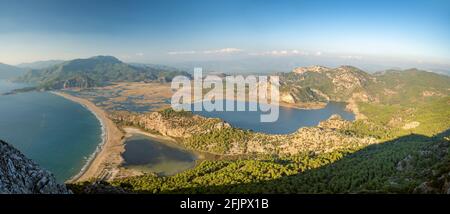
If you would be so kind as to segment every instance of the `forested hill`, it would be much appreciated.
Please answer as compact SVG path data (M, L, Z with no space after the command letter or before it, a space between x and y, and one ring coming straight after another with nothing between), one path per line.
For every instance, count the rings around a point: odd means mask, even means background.
M0 64L0 79L8 79L16 77L22 75L25 71L26 70L18 67L17 67L1 63Z
M283 101L293 103L312 102L341 101L348 102L351 98L365 101L369 100L384 103L384 102L405 101L402 99L414 99L433 96L449 95L450 89L450 77L448 76L416 69L400 70L391 70L370 74L362 70L352 66L343 66L336 68L331 68L320 66L312 66L295 68L291 73L280 73L281 91Z
M123 62L112 56L96 56L85 59L77 59L65 62L43 69L33 69L17 79L18 81L36 83L42 88L47 89L57 89L75 87L86 88L101 85L105 83L111 82L128 81L132 82L139 81L161 81L166 82L171 81L174 76L179 75L184 75L189 76L188 73L179 71L167 70L160 68L155 68L147 66L134 66Z
M181 145L193 150L219 154L246 154L252 156L235 159L202 161L194 168L173 176L163 177L152 174L118 179L98 184L88 182L69 185L75 193L96 193L112 189L117 192L148 193L450 193L450 91L450 77L416 69L398 71L394 70L371 74L351 66L342 66L338 68L315 67L297 68L293 72L280 74L280 83L283 96L290 96L292 102L346 101L358 118L354 121L343 122L334 117L322 122L316 127L303 128L295 133L283 136L265 136L224 126L219 123L207 123L184 113L167 111L149 114L114 114L113 119L121 126L137 126L152 133L168 133L179 140ZM191 137L183 138L172 133L191 133ZM371 139L369 143L361 143L361 139ZM201 133L195 129L211 131Z
M63 60L47 60L43 61L38 61L27 63L21 63L17 65L16 66L20 68L29 69L42 69L50 67L55 65L60 64L64 62Z

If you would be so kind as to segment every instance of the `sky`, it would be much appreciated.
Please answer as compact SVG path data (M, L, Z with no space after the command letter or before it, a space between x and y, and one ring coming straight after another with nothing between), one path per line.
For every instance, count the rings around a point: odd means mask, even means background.
M240 62L247 60L256 63L262 61L275 62L332 64L351 63L403 66L432 65L443 69L450 68L450 1L440 0L407 1L363 0L355 1L317 0L313 1L225 0L196 1L192 0L178 1L174 0L148 1L126 0L121 1L65 0L0 0L0 62L12 64L42 60L83 58L98 55L113 55L124 61L145 63L172 64L187 62L225 62L229 61Z

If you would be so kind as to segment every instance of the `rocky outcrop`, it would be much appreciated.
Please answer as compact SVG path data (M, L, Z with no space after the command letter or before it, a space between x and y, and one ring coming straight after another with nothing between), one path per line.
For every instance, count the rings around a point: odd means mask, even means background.
M297 87L292 87L289 94L292 99L291 102L287 102L289 103L310 102L328 102L329 98L319 90L310 88L311 87L305 87L295 86ZM286 97L281 97L282 101L285 101Z
M338 129L343 129L349 126L351 122L343 120L340 116L334 115L328 120L323 122L317 127L308 127L302 128L291 134L283 135L271 135L262 133L246 132L232 127L228 124L219 119L206 118L196 115L180 115L176 113L169 115L159 112L155 112L144 114L140 114L124 112L115 112L110 116L119 124L139 127L147 131L155 131L162 135L179 139L183 144L189 148L201 151L222 155L268 154L293 155L303 152L313 152L317 153L328 152L338 149L343 149L356 148L373 144L378 142L374 138L368 137L362 138L336 131ZM221 150L216 149L219 147L224 148Z
M188 114L182 116L175 112L171 111L170 115L167 114L168 111L164 112L154 112L143 114L133 113L122 111L111 112L110 117L119 124L125 125L136 126L145 130L158 132L159 134L175 138L188 138L194 135L205 134L213 131L231 127L229 124L219 119L213 118L207 118L185 112Z
M90 78L86 76L78 76L80 77L76 77L68 79L64 81L63 80L62 87L63 89L74 88L88 88L93 87L97 85L95 81Z
M355 149L378 143L377 140L371 137L359 137L339 132L334 128L310 127L306 127L288 135L269 135L258 133L246 143L246 152L249 153L274 154L283 155L294 155L307 152L319 153L323 153L346 149ZM325 122L329 124L333 122ZM337 123L342 124L342 122L338 122Z
M322 121L319 123L318 127L322 128L337 129L343 129L348 128L351 124L351 122L349 121L344 120L341 116L337 114L333 114L328 120Z
M279 99L283 102L290 103L292 104L295 103L295 100L293 96L291 95L293 94L288 93L284 93L282 94L281 95L281 99Z
M294 73L302 74L308 72L313 72L320 73L325 72L330 70L331 69L323 66L314 65L316 66L302 67L298 67L294 69L293 70Z
M450 142L450 136L448 136L443 138L443 141L435 143L431 146L418 152L418 153L414 158L410 155L408 156L397 164L397 171L403 171L409 168L412 172L416 168L415 164L420 163L425 161L423 160L434 160L437 164L419 173L420 174L427 178L421 183L413 189L413 193L420 194L450 194L450 158L449 154Z
M372 85L377 81L375 77L355 67L349 66L343 66L336 68L329 68L321 66L311 66L309 67L300 67L296 68L290 73L281 74L280 77L281 87L283 92L288 92L295 102L295 103L308 102L318 102L339 101L344 102L351 98L354 93L360 93L367 94L370 85Z
M416 128L417 127L420 125L420 122L416 121L412 121L412 122L407 123L401 128L407 130Z
M342 66L340 67L332 70L331 72L327 73L327 76L331 78L333 83L335 86L337 91L353 89L358 89L362 88L369 82L374 80L376 79L372 77L368 74L357 68L350 66Z
M41 168L31 160L26 157L17 150L5 142L0 140L0 193L3 194L66 194L71 192L62 184L58 184L54 176L49 172Z

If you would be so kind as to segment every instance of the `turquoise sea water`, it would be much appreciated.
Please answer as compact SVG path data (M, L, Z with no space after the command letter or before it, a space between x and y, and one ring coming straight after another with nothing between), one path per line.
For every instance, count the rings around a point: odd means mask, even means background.
M12 95L0 96L0 138L10 143L43 167L54 173L59 181L65 181L80 172L80 171L101 141L101 124L94 115L82 106L78 104L47 92L29 92ZM295 132L298 128L317 125L321 121L327 119L333 114L338 114L348 120L353 120L355 115L345 110L345 103L329 103L325 108L314 110L304 110L280 107L279 119L272 123L260 123L261 111L253 112L248 111L240 112L194 112L207 117L219 117L237 127L272 134L285 134ZM136 135L127 140L124 156L126 166L138 168L155 172L161 175L171 175L195 166L195 157L190 153L179 148L168 146L142 135ZM7 82L0 80L0 93L7 92L15 88L25 87L26 85Z
M30 92L12 95L0 96L0 138L11 144L42 167L52 172L59 181L64 181L79 173L89 157L93 154L96 148L102 140L101 135L102 132L100 123L92 113L79 104L73 102L47 92ZM21 84L12 83L0 80L0 94L16 88L25 87Z

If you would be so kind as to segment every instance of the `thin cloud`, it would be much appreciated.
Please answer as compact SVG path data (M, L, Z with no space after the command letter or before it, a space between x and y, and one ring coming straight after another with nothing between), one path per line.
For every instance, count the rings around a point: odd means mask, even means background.
M249 53L249 55L258 56L286 56L299 55L306 56L310 54L307 52L296 50L272 50L270 51L259 52Z
M194 51L171 51L173 52L168 52L169 55L184 55L191 54L195 54L198 52Z
M357 60L361 60L362 58L362 56L356 56L350 55L346 55L344 56L340 56L340 58L344 59Z
M202 52L205 54L209 54L226 53L235 53L244 51L242 49L234 48L222 48L224 49L212 50L206 50Z
M200 54L226 54L242 52L243 51L242 49L234 48L224 48L222 49L207 50L199 51L192 50L188 51L173 51L167 53L170 55L181 55Z

